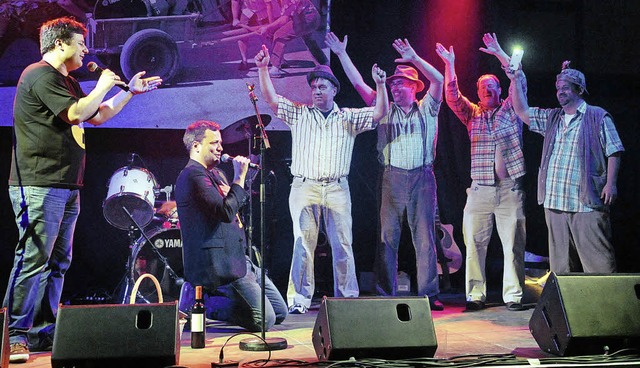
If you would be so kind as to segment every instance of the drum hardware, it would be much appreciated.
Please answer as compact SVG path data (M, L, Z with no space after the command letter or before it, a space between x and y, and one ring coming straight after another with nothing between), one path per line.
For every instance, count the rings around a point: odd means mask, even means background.
M221 134L224 144L230 144L240 142L246 140L251 140L251 138L257 135L261 135L260 124L265 127L271 122L271 115L263 114L259 115L260 123L258 119L258 115L252 115L239 120L222 129Z
M135 229L132 228L129 232L132 248L127 265L127 272L125 276L125 283L122 301L122 304L126 304L129 298L130 288L133 284L135 264L137 254L142 246L148 243L151 247L152 250L164 266L164 268L176 285L180 286L184 283L184 279L178 276L176 272L170 266L166 257L159 251L157 246L151 240L127 208L123 205L122 209L130 219L145 240L146 241L138 246L138 252L134 255L133 247L134 247L136 243L134 238L135 234ZM138 297L146 303L150 303L138 290Z
M170 201L171 194L173 191L173 185L168 185L163 188L158 190L158 196L160 192L161 193L164 193L167 202Z
M157 258L161 261L170 277L179 286L185 281L175 273L164 256L158 250L156 246L149 238L143 229L154 219L155 200L161 193L165 193L168 203L173 189L172 184L161 189L158 184L154 175L146 169L146 165L140 156L136 153L130 153L127 165L117 170L109 180L107 196L103 204L103 215L110 224L117 228L128 231L130 253L127 261L125 274L117 289L119 290L124 283L121 302L126 304L135 279L133 272L137 254L142 246L148 241ZM169 214L171 228L178 225L177 214ZM138 289L136 297L146 303L150 303ZM142 167L135 166L136 158L140 161ZM146 242L137 239L141 233ZM134 253L135 248L138 252Z

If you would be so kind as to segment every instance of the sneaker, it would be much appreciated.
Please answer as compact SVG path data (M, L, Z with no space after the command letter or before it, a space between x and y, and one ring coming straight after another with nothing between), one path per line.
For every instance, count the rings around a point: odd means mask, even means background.
M303 314L307 313L308 309L306 306L299 304L295 304L289 308L289 314Z
M10 363L26 363L29 358L29 349L26 343L14 343L10 344L10 360L9 358Z

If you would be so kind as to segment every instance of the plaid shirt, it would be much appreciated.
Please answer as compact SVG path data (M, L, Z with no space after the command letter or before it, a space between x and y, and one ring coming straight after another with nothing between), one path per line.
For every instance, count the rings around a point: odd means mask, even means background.
M496 146L501 151L510 178L517 179L526 173L525 163L522 148L522 127L523 123L517 116L513 108L511 97L502 101L499 107L491 109L472 103L460 93L457 82L457 77L453 79L446 87L446 100L448 105L467 128L471 144L471 178L483 185L491 185L495 184L494 166L495 162Z
M293 102L282 96L278 96L278 104L277 117L290 127L292 138L292 154L291 175L300 176L315 180L335 180L348 175L350 167L354 143L356 135L362 132L375 129L377 125L373 120L373 107L356 109L338 108L336 103L326 119L320 110L315 107Z
M403 110L394 103L391 104L390 111L381 121L378 127L378 149L383 165L409 170L432 164L434 160L437 140L437 119L441 101L435 101L428 91L422 100L414 102L409 113L405 114Z
M586 110L587 105L584 100L573 117L568 123L565 113L561 112L562 121L556 135L553 150L550 158L546 182L546 193L543 205L546 208L569 212L590 212L594 210L582 204L579 198L579 193L582 167L579 157L578 141L582 118ZM617 152L625 151L612 120L609 116L605 116L599 136L602 147L607 157ZM549 123L549 115L555 109L544 109L532 107L529 110L530 122L529 129L544 136Z

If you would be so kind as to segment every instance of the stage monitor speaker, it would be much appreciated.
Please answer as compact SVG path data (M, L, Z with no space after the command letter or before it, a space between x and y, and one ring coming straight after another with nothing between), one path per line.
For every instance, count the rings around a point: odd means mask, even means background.
M437 348L437 342L428 297L408 297L402 298L393 297L389 298L326 298L322 301L313 330L312 341L318 360L344 360L353 357L357 359L366 358L398 359L422 357L433 357Z
M10 348L8 330L8 314L6 308L2 308L0 311L0 368L7 368L9 365L10 352Z
M78 306L61 306L58 311L51 362L53 368L110 367L164 367L178 364L180 347L177 302L158 304L104 305Z
M530 332L542 350L560 356L587 355L598 355L628 347L640 348L640 274L561 274L557 275L552 273L546 282L539 300L529 322Z

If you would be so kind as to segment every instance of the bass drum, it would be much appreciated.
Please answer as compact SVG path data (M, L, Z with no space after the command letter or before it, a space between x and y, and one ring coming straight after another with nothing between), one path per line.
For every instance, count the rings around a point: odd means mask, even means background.
M132 249L132 263L130 268L132 273L131 277L134 282L143 274L149 273L156 277L160 284L164 302L178 300L181 286L184 281L184 275L182 257L182 244L180 228L158 228L147 232L147 236L163 258L167 259L167 266L166 268L162 260L143 236L137 240ZM154 284L145 280L139 286L137 298L137 302L158 302L158 297L156 288ZM172 277L168 267L175 272L176 276Z

